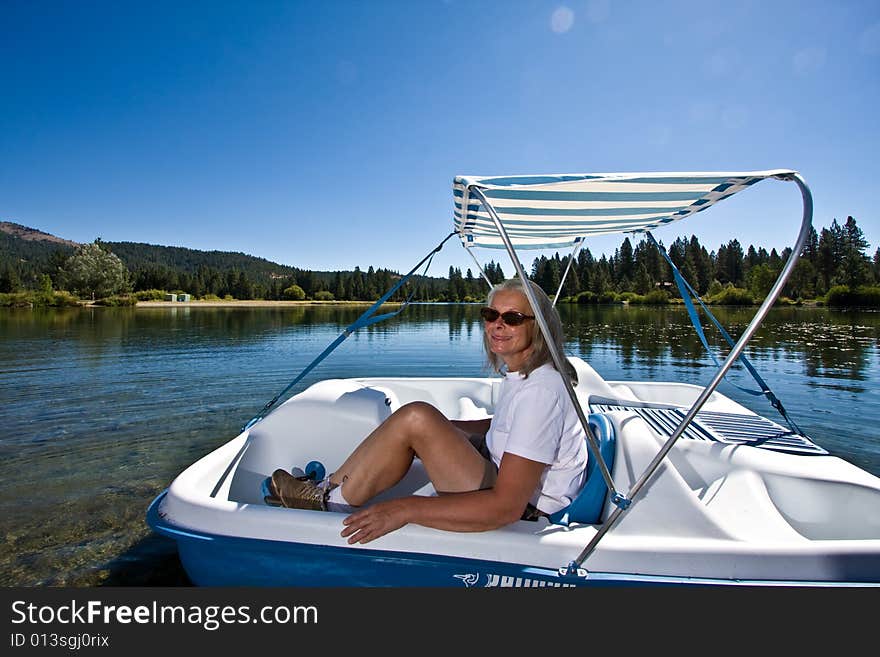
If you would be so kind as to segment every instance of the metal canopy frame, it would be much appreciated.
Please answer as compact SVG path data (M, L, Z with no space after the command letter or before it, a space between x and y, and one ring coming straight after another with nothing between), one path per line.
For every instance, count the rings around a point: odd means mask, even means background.
M580 567L594 551L597 545L629 508L640 492L656 471L661 463L724 377L766 317L792 272L809 237L812 221L813 207L812 196L808 186L800 174L794 171L770 177L780 180L794 182L802 192L803 212L800 231L791 253L773 286L749 324L729 353L711 381L703 390L675 430L625 496L615 488L608 466L600 454L597 440L590 430L588 421L574 391L573 384L565 374L564 357L552 340L546 339L554 364L564 383L587 437L588 445L608 488L611 500L616 507L581 553L569 564L559 569L562 576L575 577L586 577L588 573ZM467 185L467 193L480 200L490 216L504 244L515 270L522 280L528 280L507 231L495 209L483 193L478 183ZM531 286L527 285L523 287L539 327L545 337L551 334ZM571 256L571 260L585 240L581 238Z

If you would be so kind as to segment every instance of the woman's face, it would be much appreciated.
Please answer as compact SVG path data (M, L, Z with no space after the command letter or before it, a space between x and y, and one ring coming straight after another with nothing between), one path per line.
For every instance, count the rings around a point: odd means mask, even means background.
M505 363L509 371L518 371L532 351L532 335L534 319L527 319L521 324L517 326L512 326L505 324L500 316L494 322L483 322L491 352L499 356ZM524 294L516 290L502 290L495 293L489 307L494 309L501 313L513 311L528 315L533 315L528 300Z

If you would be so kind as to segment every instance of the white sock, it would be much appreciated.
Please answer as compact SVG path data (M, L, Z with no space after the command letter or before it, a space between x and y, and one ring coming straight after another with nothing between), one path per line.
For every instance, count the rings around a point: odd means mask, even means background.
M342 485L340 485L335 487L331 490L327 499L327 506L329 511L348 513L355 511L358 507L349 504L342 492Z

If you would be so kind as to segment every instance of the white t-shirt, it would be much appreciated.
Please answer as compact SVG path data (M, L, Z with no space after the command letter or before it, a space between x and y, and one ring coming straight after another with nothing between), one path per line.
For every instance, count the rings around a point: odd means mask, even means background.
M582 487L588 456L585 433L560 375L549 363L534 369L526 379L518 372L509 372L504 376L486 440L487 447L496 466L500 465L502 454L506 452L549 465L542 474L538 488L529 501L543 512L551 514L567 506Z

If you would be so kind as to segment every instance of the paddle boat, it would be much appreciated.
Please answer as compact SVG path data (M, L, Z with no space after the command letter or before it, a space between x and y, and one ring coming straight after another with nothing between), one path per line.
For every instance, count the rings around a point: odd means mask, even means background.
M185 469L148 507L147 522L157 532L175 539L183 566L195 585L286 586L556 587L621 585L806 586L880 586L880 479L823 449L800 430L745 357L744 349L781 291L809 235L812 213L810 189L795 170L729 173L638 173L454 178L454 231L341 335L231 440ZM590 457L585 486L568 508L534 521L522 520L492 531L466 533L437 530L411 524L365 545L349 545L341 535L343 513L280 508L265 503L260 484L279 466L319 478L340 464L358 443L402 404L429 401L451 419L491 418L500 385L499 377L371 377L322 380L285 399L294 386L354 330L396 313L376 314L385 301L453 235L467 248L505 248L518 275L525 278L516 250L572 247L570 262L589 236L613 233L643 234L706 210L724 199L765 179L795 182L803 198L803 220L790 257L747 329L735 341L719 326L731 349L705 386L679 382L606 380L580 357L553 352L558 371L568 358L578 375L567 387L586 432ZM778 423L738 403L715 389L737 360L754 375L764 397L780 415ZM375 499L436 494L418 458L402 481ZM669 260L692 319L701 301ZM546 320L537 312L536 323L546 332Z

